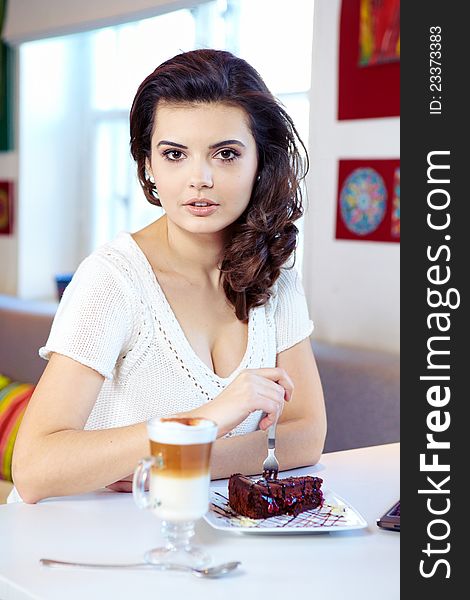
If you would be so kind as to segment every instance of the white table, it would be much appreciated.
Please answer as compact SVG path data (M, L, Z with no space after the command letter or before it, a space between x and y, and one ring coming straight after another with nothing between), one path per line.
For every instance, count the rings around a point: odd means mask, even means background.
M159 524L153 515L134 506L132 494L119 494L106 491L71 497L50 499L34 505L17 504L0 506L0 600L7 600L125 600L139 599L160 600L198 599L249 600L253 598L323 598L327 600L397 600L399 596L399 556L400 534L379 529L375 521L399 496L399 443L324 454L318 466L288 472L293 475L315 473L322 477L326 486L341 496L363 515L369 525L366 529L320 534L264 535L234 533L216 530L204 521L198 522L195 541L206 546L216 561L242 560L242 569L227 577L215 580L200 580L187 573L152 571L129 571L53 570L38 565L40 557L89 562L133 562L141 559L145 550L160 543Z

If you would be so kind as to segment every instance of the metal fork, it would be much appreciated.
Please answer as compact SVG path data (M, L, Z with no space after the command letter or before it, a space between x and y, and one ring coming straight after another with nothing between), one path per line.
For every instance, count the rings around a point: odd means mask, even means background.
M275 455L275 443L276 423L275 423L269 427L268 432L268 455L263 464L263 478L267 480L277 479L279 470L279 463Z

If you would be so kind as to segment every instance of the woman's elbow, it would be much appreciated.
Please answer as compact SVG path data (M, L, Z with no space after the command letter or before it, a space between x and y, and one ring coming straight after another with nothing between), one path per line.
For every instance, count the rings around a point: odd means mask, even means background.
M308 455L308 460L309 464L314 465L319 462L323 453L326 436L326 422L321 427L317 425L309 428L308 433L308 441L305 445L305 450Z
M15 457L14 454L12 462L12 479L18 494L23 501L28 504L34 504L43 499L45 496L41 494L33 473L32 472L31 464L27 464L27 462L20 457Z
M322 455L322 451L317 449L314 449L310 454L307 461L309 465L313 466L320 462L321 457Z
M312 466L317 464L320 460L323 452L323 444L313 443L306 447L306 455L304 459L305 463Z

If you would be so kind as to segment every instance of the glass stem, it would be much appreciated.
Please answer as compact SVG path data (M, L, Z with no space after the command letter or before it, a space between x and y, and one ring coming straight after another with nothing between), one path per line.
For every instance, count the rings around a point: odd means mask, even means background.
M193 521L176 522L162 521L161 525L162 529L162 533L167 542L167 547L176 548L188 548L190 545L190 541L195 532Z

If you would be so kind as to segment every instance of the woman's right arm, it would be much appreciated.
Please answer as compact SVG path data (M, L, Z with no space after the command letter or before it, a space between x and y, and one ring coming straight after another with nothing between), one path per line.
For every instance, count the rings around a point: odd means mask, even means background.
M68 357L54 353L50 359L28 405L19 430L14 449L12 465L13 480L19 494L26 503L34 503L47 497L84 493L104 487L120 479L135 469L138 460L150 453L145 423L103 430L83 430L105 378L94 370Z
M14 482L18 492L26 503L35 503L44 498L85 493L108 486L128 477L135 469L139 460L150 453L145 422L123 427L98 430L83 430L105 378L96 371L59 353L53 353L28 405L20 427L14 449L12 469ZM254 410L263 410L266 414L260 424L264 430L278 418L282 411L284 399L289 400L292 393L292 383L285 370L273 368L248 370L243 372L217 397L203 406L180 415L202 416L215 420L219 426L218 437L222 436L245 419Z

